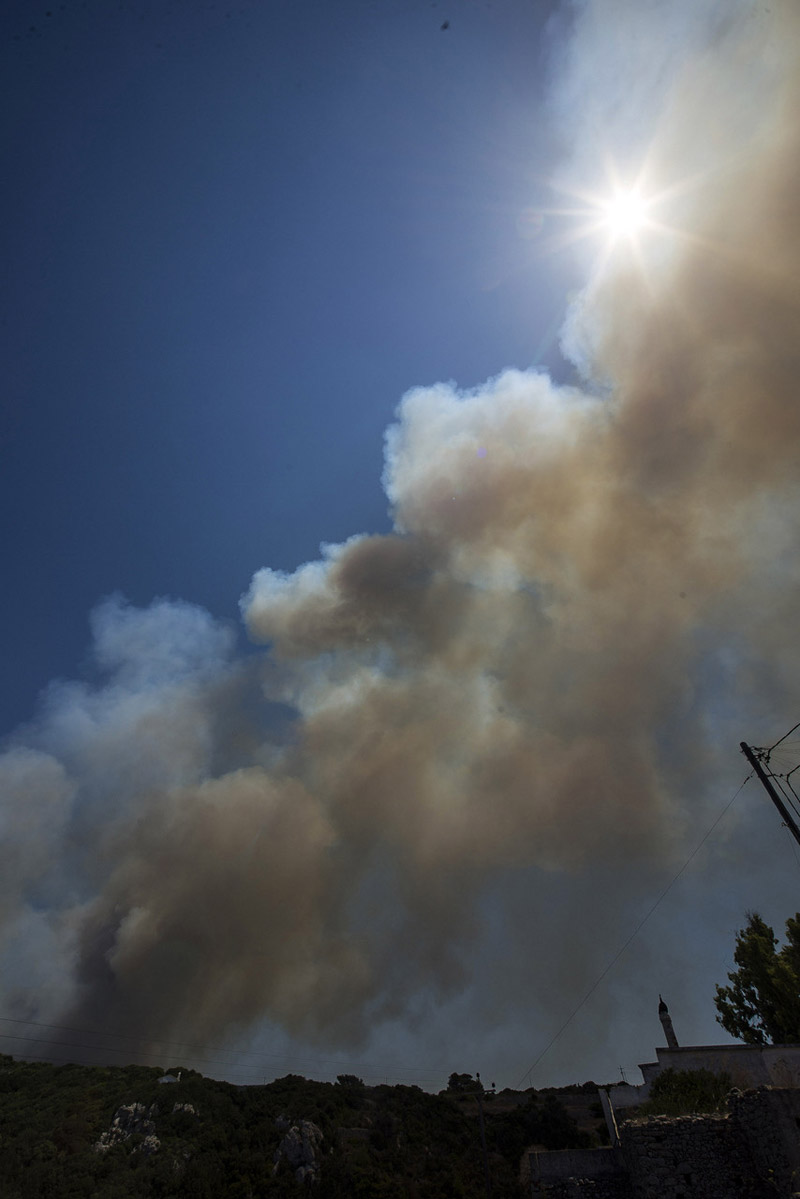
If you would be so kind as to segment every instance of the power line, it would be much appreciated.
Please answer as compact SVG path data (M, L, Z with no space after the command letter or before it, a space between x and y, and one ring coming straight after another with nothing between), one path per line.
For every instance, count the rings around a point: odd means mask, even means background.
M5 1016L0 1016L0 1021L63 1032L70 1032L88 1036L113 1037L131 1042L135 1045L159 1045L169 1048L180 1048L193 1050L230 1053L242 1056L249 1056L282 1058L282 1055L258 1052L250 1050L237 1050L191 1042L190 1043L141 1037L105 1029L93 1029Z
M788 808L781 797L773 783L777 783L781 792L785 795L785 790L780 782L779 777L772 771L768 774L764 767L769 765L770 751L751 747L744 740L740 744L741 750L785 823L800 845L800 828L789 810L794 806L790 799Z
M46 1045L54 1049L82 1049L104 1054L111 1053L121 1054L127 1051L123 1049L105 1045L99 1045L70 1041L54 1041L48 1039L0 1034L3 1039L21 1041L31 1045ZM217 1059L200 1057L195 1056L192 1060L234 1068L240 1071L251 1071L263 1076L264 1064L234 1063ZM363 1071L369 1077L392 1078L403 1085L407 1085L407 1079L412 1078L420 1082L435 1083L442 1081L439 1077L432 1078L421 1073L408 1074L405 1083L392 1072L381 1071L376 1075L370 1075ZM63 1058L64 1055L50 1053L46 1054L31 1054L24 1051L24 1059L29 1060L50 1060L54 1057ZM298 1062L285 1059L286 1064L296 1069L316 1069L314 1065L307 1062ZM139 1056L160 1059L164 1056L153 1051L140 1050ZM339 1070L343 1071L343 1063L337 1063Z
M798 752L797 748L790 750L788 746L778 755L795 762L794 766L782 772L772 769L772 762L774 750L786 741L800 726L799 722L769 748L756 750L756 754L769 769L769 778L775 782L787 804L798 817L800 817L800 798L791 782L791 777L800 767L800 763L796 762ZM787 788L791 793L791 798L787 792Z
M788 805L800 816L800 799L791 781L791 777L800 767L800 762L783 772L776 772L770 768L769 778L777 784ZM766 765L772 766L772 750L766 750L760 752ZM792 760L796 759L798 753L792 753ZM787 787L791 793L792 799L787 793Z
M27 1043L93 1051L97 1053L123 1054L132 1053L138 1058L154 1059L159 1062L178 1054L174 1051L181 1048L190 1050L192 1061L227 1067L229 1070L252 1071L263 1074L265 1061L284 1064L290 1071L305 1070L316 1072L357 1072L374 1077L389 1077L398 1082L418 1081L430 1083L440 1083L441 1077L430 1078L430 1065L416 1070L382 1062L343 1061L335 1058L298 1061L294 1058L285 1054L239 1050L194 1043L160 1041L134 1037L128 1034L1 1016L0 1021L40 1029L50 1029L56 1032L72 1032L83 1036L112 1037L131 1042L134 1048L76 1041L67 1039L52 1040L47 1038L0 1032L0 1040L13 1040ZM253 1061L231 1061L207 1056L203 1051L235 1055Z
M658 897L631 934L604 969L580 1002L557 1031L516 1085L515 1089L520 1089L522 1083L531 1076L533 1071L581 1010L663 900L688 867L699 851L724 817L746 784L753 776L752 771L744 780L674 877Z
M99 1053L109 1053L124 1054L128 1051L123 1048L70 1041L56 1041L45 1038L40 1038L0 1033L0 1037L4 1040L21 1041L27 1044L37 1044L76 1049L89 1050ZM226 1062L219 1059L194 1056L193 1060L229 1067L233 1066L241 1070L258 1070L263 1071L263 1066ZM137 1056L159 1059L163 1059L164 1055L154 1051L140 1050Z
M770 747L766 750L764 752L768 755L779 745L789 737L794 732L800 728L800 722L799 722L794 726L785 734L780 738Z
M784 824L784 828L788 837L796 863L800 869L800 856L798 856L798 850L794 839L788 828Z
M287 1063L297 1069L325 1070L330 1067L346 1070L358 1069L362 1074L371 1069L379 1071L381 1077L387 1077L386 1064L370 1062L343 1062L339 1059L321 1059L312 1065L306 1062L298 1063L282 1054L247 1050L237 1050L188 1042L154 1040L106 1030L91 1029L5 1016L0 1016L0 1022L4 1022L88 1036L112 1037L130 1042L135 1046L162 1046L161 1050L147 1049L130 1050L140 1057L166 1058L172 1049L190 1050L193 1060L240 1070L263 1072L265 1060ZM528 1078L586 1003L690 864L732 805L753 774L749 774L679 870L596 980L590 989L522 1077L517 1087ZM79 1042L20 1036L0 1032L0 1039L24 1041L29 1044L47 1044L54 1047L77 1048L99 1052L121 1054L128 1051L121 1047L83 1044ZM403 1075L408 1078L431 1083L441 1081L407 1068L403 1070L389 1069L393 1078ZM242 1058L255 1059L255 1063L228 1061L202 1056L202 1051L220 1052ZM32 1060L47 1060L47 1056L25 1054ZM800 723L775 744L777 745L799 727Z
M784 776L784 780L785 784L791 791L797 804L800 803L800 798L794 788L794 787L790 781L790 775L799 767L795 767L794 769Z
M196 1056L198 1052L219 1052L257 1060L262 1063L266 1058L283 1062L291 1060L286 1054L254 1050L239 1050L193 1042L182 1042L135 1036L112 1031L65 1025L4 1016L0 1016L0 1021L61 1032L70 1032L85 1036L113 1037L131 1042L135 1046L162 1046L158 1053L167 1057L170 1051L181 1048L192 1052ZM315 1066L353 1066L366 1067L381 1071L387 1068L387 1062L343 1062L341 1058L315 1059ZM398 1071L393 1063L388 1066L392 1072L414 1074L413 1068ZM105 1047L114 1052L127 1052L121 1048ZM78 1045L76 1042L62 1041L54 1043ZM153 1055L155 1049L142 1051ZM0 1032L0 1037L10 1036ZM227 1063L235 1066L240 1063ZM30 1040L35 1038L16 1038Z
M788 784L788 791L791 791L791 797L787 792L787 781L784 776L772 774L770 777L780 790L788 806L793 810L796 816L800 817L800 809L798 809L797 800L798 798L791 784Z
M800 762L783 772L776 772L771 769L769 776L778 786L789 807L800 817L800 798L790 780L792 775L800 768ZM783 743L796 731L800 728L799 722L768 748L757 751L764 764L771 766L771 761L774 750ZM796 759L798 753L795 751L791 753L791 760ZM791 793L792 799L787 793L787 787ZM781 751L782 756L786 756L786 751Z
M98 1063L76 1063L69 1055L48 1053L25 1053L23 1057L16 1059L27 1062L38 1061L53 1063L60 1062L67 1064L87 1065L91 1068L97 1067ZM380 1074L370 1075L365 1073L363 1081L371 1085L386 1083L391 1079L392 1085L412 1085L405 1081L398 1079L393 1075ZM441 1082L441 1077L433 1078L413 1075L417 1084L427 1084L433 1086ZM256 1066L243 1066L239 1069L254 1071L258 1075L263 1076L263 1070ZM56 1047L75 1047L71 1042L45 1042ZM233 1083L231 1085L257 1085L253 1083L237 1084Z

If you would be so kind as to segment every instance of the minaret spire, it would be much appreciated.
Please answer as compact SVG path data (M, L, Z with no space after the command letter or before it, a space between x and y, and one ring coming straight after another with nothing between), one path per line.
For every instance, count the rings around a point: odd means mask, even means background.
M668 1008L661 995L659 995L659 1016L666 1038L668 1047L674 1049L679 1048L678 1042L669 1013Z

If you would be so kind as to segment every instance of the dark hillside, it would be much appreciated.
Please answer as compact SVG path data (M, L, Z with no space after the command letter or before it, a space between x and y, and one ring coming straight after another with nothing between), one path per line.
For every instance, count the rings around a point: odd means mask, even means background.
M310 1187L319 1199L408 1196L412 1199L483 1199L485 1186L476 1096L430 1095L413 1086L368 1086L346 1075L333 1085L290 1075L263 1086L238 1087L183 1069L179 1083L159 1083L163 1070L145 1067L96 1067L18 1062L2 1055L0 1064L0 1195L4 1199L115 1199L131 1196L257 1199L261 1196L298 1196ZM495 1199L520 1196L519 1163L524 1150L534 1143L560 1148L589 1142L555 1096L531 1092L486 1096L484 1104L489 1165Z

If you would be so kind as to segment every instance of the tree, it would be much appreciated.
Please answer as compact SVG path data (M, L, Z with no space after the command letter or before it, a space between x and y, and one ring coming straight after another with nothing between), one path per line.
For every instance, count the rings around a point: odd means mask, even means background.
M471 1074L454 1072L449 1076L447 1090L451 1092L471 1093L482 1091L481 1083L473 1078Z
M350 1074L341 1074L337 1076L337 1084L342 1087L351 1089L364 1090L365 1086L364 1081L358 1076Z
M734 960L738 969L728 975L731 986L716 986L715 1004L718 1011L717 1020L730 1034L750 1044L800 1043L800 912L786 922L786 944L777 952L778 941L773 931L756 912L747 914L748 925L737 934Z

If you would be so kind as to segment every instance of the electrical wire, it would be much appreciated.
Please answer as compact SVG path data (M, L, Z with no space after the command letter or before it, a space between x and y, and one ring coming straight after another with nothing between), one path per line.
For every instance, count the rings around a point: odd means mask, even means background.
M752 772L746 777L687 859L641 920L628 938L603 970L591 987L521 1078L514 1089L519 1090L526 1079L529 1079L535 1069L588 1001L608 974L679 879L727 813L747 783L754 776Z
M798 804L800 804L800 798L789 780L792 773L794 773L794 770L789 772L785 777L785 782ZM793 768L797 770L797 767Z
M53 1039L0 1032L0 1040L21 1041L32 1045L37 1044L115 1054L134 1054L138 1058L156 1059L159 1063L165 1059L180 1055L174 1051L181 1048L189 1050L192 1061L224 1066L231 1070L254 1071L263 1075L265 1065L279 1063L285 1065L292 1073L300 1069L316 1072L356 1072L382 1078L389 1077L401 1083L411 1080L438 1083L442 1079L429 1077L430 1065L415 1071L413 1067L399 1068L395 1063L377 1062L348 1062L333 1058L299 1062L285 1054L232 1049L195 1043L151 1040L114 1032L1 1016L0 1021L40 1029L50 1029L56 1032L71 1032L88 1037L96 1036L107 1040L110 1036L133 1043L134 1048L61 1039ZM234 1061L206 1056L215 1052L252 1060ZM26 1058L36 1056L25 1053Z
M71 1032L86 1036L114 1037L138 1045L165 1046L164 1053L173 1048L227 1053L248 1057L253 1056L262 1060L266 1058L277 1058L283 1061L284 1055L250 1050L236 1050L193 1042L183 1042L139 1037L113 1031L63 1025L6 1016L0 1016L0 1021L63 1032Z
M48 1053L31 1053L24 1051L23 1056L24 1060L52 1061L57 1060L73 1062L73 1056L51 1052L58 1049L82 1049L104 1054L115 1053L119 1054L127 1051L115 1047L67 1041L54 1041L44 1038L35 1038L2 1034L4 1039L24 1041L27 1045L45 1045L51 1047ZM411 1078L416 1083L441 1084L441 1077L427 1077L421 1072L408 1075L404 1078L398 1078L394 1072L380 1071L377 1075L360 1070L366 1079L388 1080L390 1076L393 1082L402 1085L409 1085ZM194 1056L191 1061L233 1068L238 1072L250 1072L262 1077L264 1073L264 1063L256 1064L236 1063ZM286 1060L285 1064L291 1068L289 1072L293 1073L300 1069L324 1073L329 1072L324 1069L320 1071L318 1064ZM138 1058L155 1058L160 1067L163 1056L154 1052L139 1051ZM344 1072L343 1063L337 1063L338 1072ZM135 1064L147 1064L139 1062Z
M107 1030L89 1029L4 1016L0 1016L0 1021L61 1032L72 1032L82 1035L91 1036L114 1037L129 1041L136 1045L162 1045L166 1047L161 1051L163 1056L168 1056L167 1049L173 1047L191 1048L192 1050L203 1049L249 1056L252 1051L227 1050L221 1047L194 1045L178 1042L165 1042L143 1038L137 1038ZM34 1037L18 1038L0 1031L0 1037L11 1039L21 1039L34 1040ZM106 1047L115 1052L129 1052L126 1048ZM53 1042L78 1046L76 1041Z
M193 1061L262 1073L268 1061L290 1064L295 1070L299 1068L325 1072L332 1067L342 1071L358 1070L362 1074L376 1069L380 1077L393 1079L402 1082L402 1078L437 1083L441 1080L425 1077L422 1070L387 1068L382 1062L344 1063L339 1059L321 1059L313 1064L296 1062L281 1054L248 1050L237 1050L189 1042L150 1040L112 1031L76 1027L0 1015L0 1022L87 1036L110 1037L129 1042L136 1046L150 1046L154 1048L133 1050L106 1045L85 1044L80 1042L21 1036L0 1032L0 1040L16 1040L32 1044L46 1044L51 1046L120 1054L135 1052L137 1056L162 1059L173 1056L172 1050L182 1049L190 1051ZM678 872L657 899L575 1009L522 1077L520 1083L527 1079L583 1007L681 876L730 808L753 774L749 774ZM204 1056L205 1052L222 1053L240 1058L254 1059L255 1065L244 1061L230 1061ZM48 1060L48 1055L24 1055L31 1060Z
M774 774L770 776L772 780L777 786L786 803L787 807L793 811L795 815L800 819L800 810L797 803L797 796L790 784L788 789L792 794L791 798L787 793L787 789L784 783L784 776Z
M129 1052L122 1048L104 1045L99 1045L67 1041L56 1041L45 1038L39 1038L5 1034L0 1034L3 1040L23 1041L27 1044L38 1045L49 1045L53 1047L59 1047L88 1050L106 1054L110 1053L123 1054ZM194 1056L192 1060L229 1067L234 1066L240 1070L257 1070L263 1073L263 1067L241 1063L232 1063L218 1059ZM154 1051L140 1050L136 1056L161 1059L164 1055Z
M768 755L779 745L784 741L794 732L800 728L800 722L799 722L794 726L785 734L775 742L773 746L769 747L765 752Z
M792 794L797 801L800 802L800 798L795 790L793 785L790 780L792 775L800 768L800 764L797 764L787 771L773 776L779 779L782 779L785 785L791 790Z
M791 832L784 822L783 827L789 840L790 844L796 863L800 870L800 856L798 856L798 849L794 838Z
M4 1016L0 1016L0 1021L63 1032L71 1032L86 1036L113 1037L131 1042L135 1045L162 1046L160 1052L162 1056L169 1056L169 1050L182 1048L194 1052L217 1052L244 1057L256 1058L260 1062L269 1059L284 1061L288 1060L285 1053L271 1053L266 1051L229 1049L195 1042L184 1042L146 1038L111 1031L64 1025ZM343 1064L340 1058L316 1059L316 1065L338 1066ZM385 1062L358 1062L354 1064L381 1070L386 1066ZM54 1043L78 1045L76 1042L63 1041ZM0 1037L9 1036L0 1032ZM112 1051L127 1052L124 1049Z
M779 791L785 805L787 817L791 822L791 812L800 821L800 797L791 782L791 775L800 768L797 758L800 750L796 737L790 744L786 744L791 735L800 728L800 721L768 748L755 749L755 753L768 770L768 776L775 785L775 790ZM777 756L785 764L792 763L791 767L783 771L775 771L773 759ZM774 752L781 745L785 746L776 756Z
M53 1064L57 1063L87 1065L94 1067L104 1066L108 1063L76 1063L73 1057L68 1055L48 1053L26 1053L23 1058L17 1059L27 1062L41 1061ZM371 1085L387 1084L398 1085L413 1085L408 1080L398 1079L393 1075L382 1074L372 1075L364 1072L362 1080ZM441 1077L433 1078L413 1075L415 1084L426 1084L430 1086L441 1086ZM263 1069L256 1066L244 1066L239 1069L253 1071L263 1078ZM53 1045L69 1047L71 1043L65 1042L48 1043ZM229 1085L258 1085L252 1082L232 1083ZM293 1063L296 1072L298 1063ZM305 1070L313 1067L303 1066ZM264 1077L264 1085L268 1081Z

